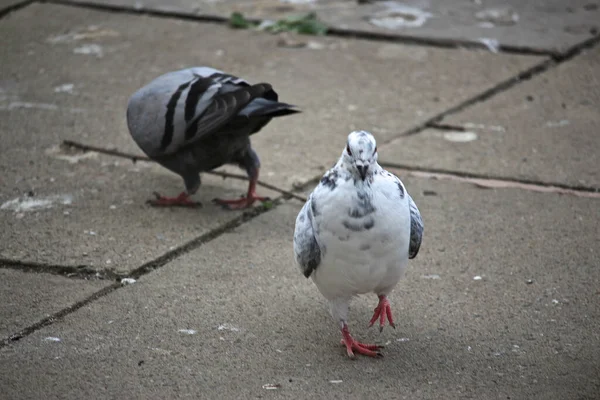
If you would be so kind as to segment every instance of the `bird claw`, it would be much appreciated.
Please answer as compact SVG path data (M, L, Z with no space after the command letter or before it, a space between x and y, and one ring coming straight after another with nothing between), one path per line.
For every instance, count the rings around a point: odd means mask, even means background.
M268 197L261 197L254 194L250 194L249 196L242 196L238 199L232 200L220 199L216 198L211 201L218 205L220 205L223 209L232 210L242 209L251 207L255 201L265 202L272 200Z
M183 191L178 197L166 197L161 195L157 192L153 192L153 195L157 198L153 200L147 200L146 203L152 206L157 207L170 207L174 206L194 208L198 208L203 207L202 202L196 202L189 200L189 195Z
M380 323L379 328L380 334L383 330L386 319L391 327L395 329L396 327L392 317L391 306L386 296L382 295L383 296L379 296L379 302L378 306L374 309L374 313L372 318L369 323L369 327L372 327L378 318Z
M366 344L356 341L351 335L346 324L342 329L342 335L341 344L346 347L347 354L350 359L355 359L355 351L359 354L371 357L380 358L384 355L378 350L385 347L381 345L370 344Z
M372 344L366 344L362 343L350 338L350 343L348 346L343 338L341 341L341 345L346 347L348 357L353 360L357 358L355 352L359 354L371 357L380 358L384 356L379 350L385 347L384 346Z

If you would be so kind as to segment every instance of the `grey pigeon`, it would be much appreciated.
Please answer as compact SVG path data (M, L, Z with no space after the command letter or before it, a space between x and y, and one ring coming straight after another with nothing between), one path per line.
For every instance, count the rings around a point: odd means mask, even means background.
M321 293L329 302L331 315L340 328L348 356L354 359L354 352L369 356L382 356L377 345L360 343L351 336L347 323L350 299L356 295L374 292L380 298L369 325L371 326L378 320L382 331L386 319L395 328L388 296L403 275L409 259L416 257L421 244L424 226L418 208L399 178L383 169L377 162L378 156L375 138L366 131L355 131L349 134L346 145L337 163L323 177L297 216L294 237L294 249L295 259L305 277L311 277Z
M277 94L268 83L251 84L242 79L209 67L195 67L167 73L158 77L134 93L129 100L127 111L127 119L129 130L135 142L150 158L183 178L186 190L177 197L170 198L156 194L157 199L149 202L154 206L194 206L199 204L189 200L189 196L196 193L201 183L199 172L212 170L226 164L235 164L245 170L250 180L247 197L234 200L214 200L227 208L244 208L250 206L257 200L262 201L266 199L256 195L255 191L260 165L258 156L251 146L249 136L261 130L272 118L300 112L292 105L279 102Z

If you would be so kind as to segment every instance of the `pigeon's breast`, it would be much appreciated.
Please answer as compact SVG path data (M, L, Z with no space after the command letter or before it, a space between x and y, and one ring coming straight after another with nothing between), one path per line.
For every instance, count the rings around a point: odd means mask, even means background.
M388 258L393 259L400 256L408 251L408 243L410 232L410 217L406 200L398 197L397 192L388 191L386 187L362 185L356 186L351 180L340 185L339 190L335 190L322 197L321 205L317 204L316 211L313 206L313 213L317 212L319 237L328 255L350 262L366 262Z

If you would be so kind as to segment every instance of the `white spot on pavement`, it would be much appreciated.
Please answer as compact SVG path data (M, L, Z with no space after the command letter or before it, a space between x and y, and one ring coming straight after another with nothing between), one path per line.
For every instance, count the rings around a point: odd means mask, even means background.
M136 279L130 278L124 278L122 279L121 280L121 284L124 285L128 284L132 284L136 282Z
M158 353L159 354L167 355L171 355L172 352L169 350L158 348L149 348L152 350Z
M1 105L0 109L9 111L22 108L27 109L32 109L53 110L57 110L58 106L54 104L42 103L25 102L19 101L12 101L7 106Z
M448 141L460 143L464 143L476 140L479 137L476 133L468 131L462 132L464 131L452 131L450 132L446 132L443 134L443 138Z
M240 329L232 325L228 324L220 324L217 329L220 331L226 330L234 332L239 332L240 330Z
M343 382L343 380L330 380L329 382L333 384L338 384Z
M386 8L385 10L375 13L367 20L372 24L378 27L388 29L396 29L408 27L420 27L433 15L418 8L412 7L393 1L387 1L382 3Z
M300 4L307 4L314 3L317 1L315 0L281 0L279 1L283 3Z
M565 119L563 119L559 121L548 121L546 124L546 126L550 128L561 127L566 126L570 124L570 121Z
M37 109L49 111L54 111L59 109L58 105L46 103L40 103L17 101L12 101L6 105L4 104L0 104L0 110L11 111L17 109ZM86 109L78 108L70 108L68 109L70 112L77 113L84 112Z
M179 329L178 332L181 333L192 335L197 333L197 331L192 329Z
M498 40L497 39L489 38L479 38L478 41L485 45L490 52L494 53L498 53L499 51L500 45Z
M96 44L87 44L89 45L85 45L75 48L73 51L74 54L91 55L93 55L99 58L103 57L103 50L101 46Z
M505 132L506 130L504 127L496 125L488 125L473 123L467 122L464 126L465 128L470 129L477 129L494 131L501 132Z
M483 279L482 278L482 277L478 275L479 276L474 276L473 279L474 280L478 281Z
M314 41L308 41L306 44L306 48L313 50L321 50L325 48L325 45L322 43Z
M279 384L274 384L268 383L263 385L262 388L268 390L273 390L278 389L282 386Z
M60 342L61 340L61 339L57 337L53 337L49 336L50 337L45 337L43 340L47 342Z
M478 20L483 21L497 25L512 25L516 24L519 20L519 16L516 12L509 8L490 8L488 9L482 10L475 13L475 16Z
M42 197L26 197L16 198L3 203L0 207L1 210L15 211L16 213L34 211L51 208L56 204L68 205L72 204L73 199L72 195L65 194L63 195L53 195Z
M427 275L422 275L421 278L424 279L430 279L437 280L441 279L439 275L437 274L429 274Z
M396 341L399 342L407 342L411 339L404 337L400 338L397 338Z
M478 23L480 24L477 25L482 28L493 28L496 26L492 22L486 21Z
M85 152L67 153L65 149L58 145L45 149L45 154L51 157L61 160L69 162L71 164L75 164L82 160L86 159L97 158L98 153L92 152Z
M109 29L99 29L99 26L95 25L90 25L84 30L77 32L73 32L52 36L47 39L47 42L51 43L51 44L68 43L81 40L86 40L95 39L103 37L119 37L119 32Z
M552 304L559 304L559 300L555 299L552 299Z
M59 93L64 93L73 94L73 90L75 85L72 83L66 83L68 84L63 84L55 87L54 90L54 92Z

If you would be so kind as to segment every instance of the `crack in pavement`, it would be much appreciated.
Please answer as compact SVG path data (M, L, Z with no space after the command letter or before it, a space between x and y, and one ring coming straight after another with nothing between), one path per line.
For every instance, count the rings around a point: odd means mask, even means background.
M597 35L574 46L559 56L547 59L536 65L498 84L487 90L464 101L453 107L447 109L406 131L388 139L382 143L387 144L399 138L417 134L428 128L439 128L443 130L455 129L464 131L466 128L443 124L442 121L445 117L460 112L473 105L487 100L500 93L507 91L521 82L526 81L576 57L584 51L593 47L600 43L600 35Z
M451 180L466 183L470 183L480 187L489 188L517 188L532 191L550 193L567 194L579 197L600 198L600 188L581 186L575 186L552 182L542 182L538 181L482 174L478 174L434 168L418 167L383 161L378 162L384 167L398 170L412 176L429 179Z
M227 233L265 213L276 208L286 200L292 199L290 195L283 195L271 201L271 206L260 205L244 212L243 214L203 235L193 239L182 245L144 264L127 274L112 274L118 281L98 291L90 296L47 317L38 322L23 329L0 341L0 348L5 347L70 314L90 303L111 293L124 286L121 280L127 278L137 279L155 270L217 238ZM12 260L0 260L0 263L6 263L11 268L32 271L38 266L44 270L38 272L49 272L50 265L30 263L23 263ZM314 179L298 187L295 191L300 192L304 190L313 183ZM71 270L71 267L57 266L66 270ZM86 268L74 267L84 272Z
M109 294L123 286L120 280L126 277L137 279L153 271L250 221L268 211L274 209L292 196L285 194L273 200L271 207L259 206L247 211L230 221L135 269L129 274L121 275L104 271L106 277L98 279L114 279L118 281L98 291L90 296L43 319L0 341L0 348L7 346L72 313L92 302ZM572 47L564 53L542 52L533 48L510 46L500 46L499 51L502 53L547 55L548 59L463 102L440 113L417 126L381 144L386 144L400 137L419 133L425 129L436 126L445 129L462 128L441 124L441 120L448 115L459 112L470 106L488 99L501 92L508 90L520 82L529 79L573 58L586 49L595 46L600 40L599 34ZM484 187L517 187L523 189L559 193L564 193L588 197L600 197L597 189L545 183L466 174L451 171L418 169L413 167L382 162L381 165L402 170L419 177L442 179L448 179L475 184ZM141 8L64 0L44 0L36 2L87 8L106 11L214 23L227 24L230 19L225 17L194 14L186 12L152 10ZM330 36L359 38L408 44L458 48L482 48L482 44L467 41L423 39L406 36L395 36L372 34L334 28L330 28ZM90 267L86 266L67 267L7 260L0 260L8 268L20 269L26 271L49 272L77 277L91 274ZM1 18L36 1L24 1L0 10ZM295 188L294 192L299 192L308 188L319 181L322 175L322 173ZM93 274L100 272L93 269Z
M0 9L0 19L4 18L6 16L11 13L19 10L35 2L35 0L24 0L26 1L19 2Z
M487 45L478 40L420 37L395 33L391 34L328 26L326 35L334 37L396 43L415 46L422 46L442 48L459 48L471 50L489 50ZM190 10L175 11L146 8L142 5L137 6L108 4L91 2L84 2L76 0L39 0L38 2L85 8L109 12L151 16L165 18L171 18L202 22L208 22L229 25L230 18L219 15L203 14ZM498 53L524 55L546 56L559 59L564 55L559 51L549 50L526 46L521 46L506 44L500 44L497 49ZM261 18L246 18L250 22L259 24L267 20Z
M23 261L12 259L0 258L0 269L11 269L29 273L47 273L61 276L73 279L94 280L117 280L122 276L110 270L104 269L96 269L91 266L85 265L70 266L66 265L57 265L49 263L43 263Z

